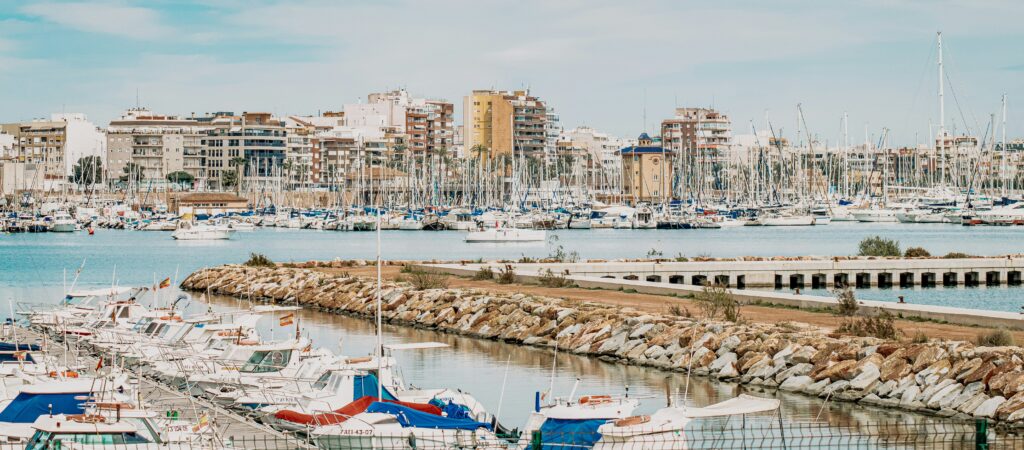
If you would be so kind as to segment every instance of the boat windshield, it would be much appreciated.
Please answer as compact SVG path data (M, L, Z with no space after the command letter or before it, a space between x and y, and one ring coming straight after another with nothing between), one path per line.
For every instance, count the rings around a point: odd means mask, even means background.
M291 350L274 350L272 351L258 351L254 352L247 362L240 370L240 372L249 373L263 373L281 371L290 360Z
M53 433L42 431L38 431L32 438L25 448L28 450L43 450L53 448L60 448L59 445L54 445L54 441L59 441L87 445L112 445L145 444L152 442L136 432L107 433Z

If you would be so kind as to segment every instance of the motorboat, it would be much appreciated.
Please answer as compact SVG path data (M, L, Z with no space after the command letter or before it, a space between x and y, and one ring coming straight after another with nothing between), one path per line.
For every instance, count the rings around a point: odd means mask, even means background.
M172 233L172 237L177 240L223 240L230 239L234 230L227 226L202 224L197 224L187 220L180 220L175 231Z
M539 230L512 228L495 228L493 229L487 229L471 231L467 232L464 238L465 242L473 243L494 242L541 242L546 240L546 230Z
M551 404L541 405L542 394L536 393L534 410L528 418L519 441L520 448L528 448L535 433L539 431L542 448L590 448L601 436L596 432L600 426L610 421L619 420L632 416L639 403L637 399L626 396L598 395L585 395L574 400L572 395L567 399L555 399Z
M78 228L78 222L65 211L62 210L55 213L49 225L49 232L75 232Z
M469 448L481 450L508 448L508 441L500 438L492 431L492 425L466 417L461 405L449 403L442 406L434 404L405 404L392 402L376 401L366 406L365 410L354 415L341 422L314 428L309 434L316 443L318 448L334 450L374 448Z
M810 226L815 225L816 220L811 214L770 214L759 218L757 220L761 226Z
M687 426L693 419L720 417L739 416L776 411L782 403L776 399L768 399L742 394L737 397L705 407L668 406L649 415L633 416L607 422L596 428L596 435L600 436L593 446L593 450L629 450L638 448L664 450L687 450Z
M980 211L973 215L983 224L990 225L1024 225L1024 202L1019 202L1008 205L996 207L988 210Z

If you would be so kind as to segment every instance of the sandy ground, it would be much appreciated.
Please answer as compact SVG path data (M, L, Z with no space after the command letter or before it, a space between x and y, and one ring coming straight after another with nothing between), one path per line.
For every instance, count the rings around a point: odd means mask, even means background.
M612 305L629 306L640 310L667 313L672 305L680 305L695 315L699 310L693 301L683 298L616 291L573 288L550 288L537 285L516 283L504 285L491 281L477 281L462 277L448 276L449 288L477 288L496 292L519 293L601 303ZM754 322L777 323L789 321L810 324L830 331L836 327L842 319L832 314L797 310L793 309L749 305L741 308L741 316L746 320ZM947 324L898 320L896 324L906 339L910 339L920 332L931 338L939 338L972 341L990 329ZM365 266L340 269L317 269L331 273L346 272L353 275L369 277L376 277L376 266ZM384 278L391 279L408 274L402 274L399 266L386 266L383 270ZM1024 343L1024 331L1014 331L1014 338L1016 343Z

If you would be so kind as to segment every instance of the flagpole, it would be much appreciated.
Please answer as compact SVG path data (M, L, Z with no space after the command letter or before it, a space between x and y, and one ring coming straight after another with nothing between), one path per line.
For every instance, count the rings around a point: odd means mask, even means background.
M382 283L381 236L381 214L378 194L374 198L376 217L376 242L377 276L376 303L377 327L377 362L378 368L377 373L378 401L382 401L383 387L383 360L384 356L382 338L382 299L381 295ZM371 196L373 194L371 188Z

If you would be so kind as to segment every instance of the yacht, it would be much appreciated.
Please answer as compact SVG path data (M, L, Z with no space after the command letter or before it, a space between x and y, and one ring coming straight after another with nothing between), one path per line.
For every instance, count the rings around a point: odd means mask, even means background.
M234 231L233 229L227 226L200 224L195 224L187 220L178 221L177 229L172 233L172 237L177 240L223 240L230 239Z
M49 227L49 232L75 232L78 228L78 222L65 211L62 210L55 213Z

